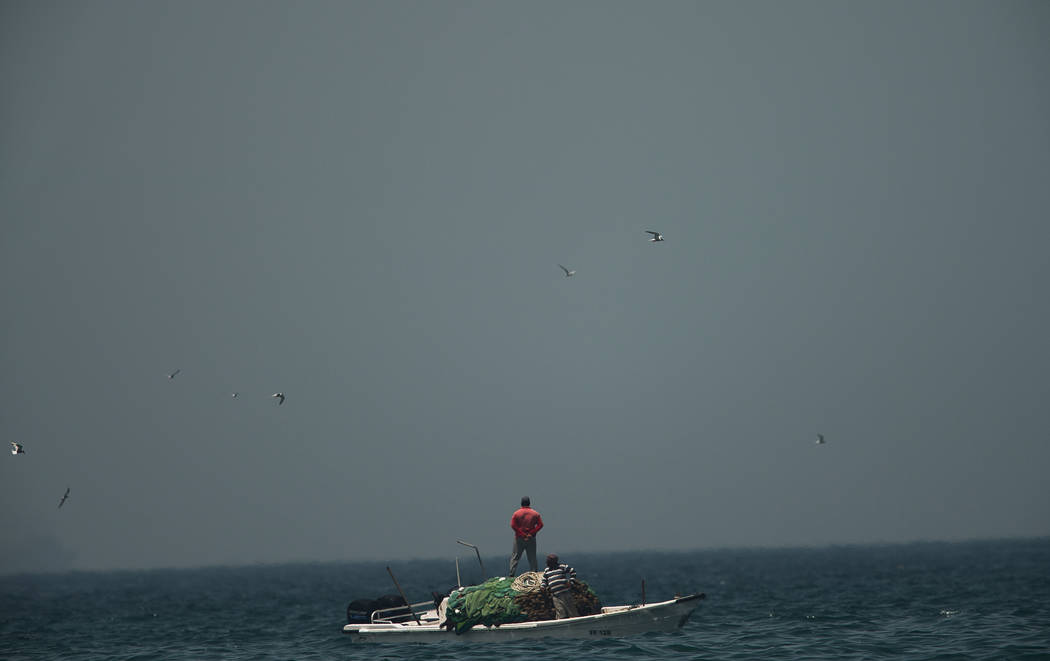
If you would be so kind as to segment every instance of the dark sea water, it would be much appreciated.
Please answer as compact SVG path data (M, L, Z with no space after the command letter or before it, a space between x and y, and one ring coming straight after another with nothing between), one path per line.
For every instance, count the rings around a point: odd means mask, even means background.
M384 563L328 564L0 576L0 659L136 659L324 660L341 659L728 659L1050 659L1050 539L777 550L726 550L679 553L582 554L564 557L606 604L638 602L643 577L649 601L700 590L708 596L681 632L613 640L549 641L490 644L356 645L340 633L349 600L395 592ZM406 561L390 565L412 602L455 584L453 561ZM504 557L485 558L487 567L503 567Z

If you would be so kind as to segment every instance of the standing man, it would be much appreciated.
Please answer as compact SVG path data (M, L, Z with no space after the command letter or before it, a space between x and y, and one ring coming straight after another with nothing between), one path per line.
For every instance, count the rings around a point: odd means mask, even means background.
M530 498L526 496L521 499L521 507L512 516L510 524L515 534L514 544L510 561L509 577L514 577L518 563L523 552L527 552L530 565L533 572L539 571L536 556L536 541L535 536L543 527L543 522L539 513L530 507Z
M576 574L575 570L567 564L560 563L557 555L549 554L546 560L546 566L541 583L541 588L549 590L556 614L556 619L562 619L579 616L571 590L571 583L575 582Z

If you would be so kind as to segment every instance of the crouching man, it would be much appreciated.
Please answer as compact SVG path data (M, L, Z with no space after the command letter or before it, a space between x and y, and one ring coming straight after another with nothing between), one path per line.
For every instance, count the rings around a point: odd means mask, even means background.
M561 564L557 555L551 554L546 557L546 565L540 587L549 591L553 602L557 619L563 619L571 617L578 617L578 613L570 587L575 580L576 574L575 570L567 564Z

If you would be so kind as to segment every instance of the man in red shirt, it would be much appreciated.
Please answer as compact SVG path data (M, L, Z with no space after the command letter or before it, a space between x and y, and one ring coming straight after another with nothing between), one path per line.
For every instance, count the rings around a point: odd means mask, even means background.
M539 513L530 507L530 498L526 496L521 499L521 508L513 513L510 524L515 533L514 544L510 561L509 576L514 577L518 563L523 552L527 552L529 563L533 572L539 571L536 556L536 535L543 527L543 522Z

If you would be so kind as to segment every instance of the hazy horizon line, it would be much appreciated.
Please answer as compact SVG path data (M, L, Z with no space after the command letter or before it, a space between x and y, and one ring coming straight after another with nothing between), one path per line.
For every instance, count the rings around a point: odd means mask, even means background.
M560 556L606 556L647 554L652 555L684 555L704 553L745 553L783 551L820 551L836 549L883 548L929 545L977 544L1003 542L1050 542L1050 536L1045 535L1029 536L993 537L978 537L958 539L915 539L904 541L882 542L839 542L808 545L795 544L778 546L768 545L724 546L701 547L688 549L664 549L587 551L581 550L559 551ZM167 572L236 569L260 569L295 566L356 565L394 565L400 563L435 563L449 561L445 558L433 556L383 560L374 558L348 560L293 560L273 562L251 562L240 564L224 563L180 566L176 565L163 565L150 567L76 568L0 571L0 578L27 576L71 574ZM482 554L482 560L507 559L509 554Z

